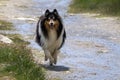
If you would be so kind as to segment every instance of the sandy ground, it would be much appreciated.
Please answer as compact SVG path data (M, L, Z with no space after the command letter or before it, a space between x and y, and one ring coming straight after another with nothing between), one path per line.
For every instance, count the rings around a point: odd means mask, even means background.
M1 0L2 4L0 4L0 18L3 19L13 22L15 26L16 30L14 31L1 31L0 29L0 33L6 33L13 34L17 33L23 35L24 39L32 43L28 46L31 47L34 54L33 55L36 63L43 67L46 71L47 72L46 77L48 80L97 80L120 80L120 21L118 18L110 17L95 17L95 15L87 14L71 14L67 13L68 6L72 0L22 0ZM57 65L52 67L48 66L48 62L44 62L44 54L40 47L34 42L34 38L36 25L38 18L41 14L43 14L46 9L50 9L51 10L55 8L58 9L59 12L63 19L64 25L66 29L67 33L67 38L66 42L59 55L59 57Z

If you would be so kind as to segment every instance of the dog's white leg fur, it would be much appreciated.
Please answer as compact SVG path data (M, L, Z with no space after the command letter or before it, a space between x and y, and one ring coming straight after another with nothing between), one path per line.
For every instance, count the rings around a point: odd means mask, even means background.
M54 63L54 59L51 55L49 51L45 49L44 52L47 59L48 57L50 61L50 65L52 65Z
M57 62L57 55L61 52L58 50L56 50L53 55L54 60L54 64L58 63Z

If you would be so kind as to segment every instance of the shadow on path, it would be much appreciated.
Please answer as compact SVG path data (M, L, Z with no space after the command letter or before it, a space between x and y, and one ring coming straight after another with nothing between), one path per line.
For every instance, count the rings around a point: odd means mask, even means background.
M60 65L51 66L43 64L39 65L41 66L47 70L54 71L68 71L69 69L69 67L67 67Z

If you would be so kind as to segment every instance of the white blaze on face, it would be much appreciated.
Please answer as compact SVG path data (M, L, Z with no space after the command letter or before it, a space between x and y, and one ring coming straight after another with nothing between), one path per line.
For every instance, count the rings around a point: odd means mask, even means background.
M50 18L49 25L53 26L54 25L54 21L55 20L51 19Z
M49 19L49 24L52 28L55 24L54 19L56 18L54 16L50 16Z

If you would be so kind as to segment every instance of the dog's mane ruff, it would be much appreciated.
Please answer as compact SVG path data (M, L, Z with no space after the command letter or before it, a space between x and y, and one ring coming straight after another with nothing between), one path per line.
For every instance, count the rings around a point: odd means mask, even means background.
M57 40L60 36L63 28L63 25L61 17L58 15L58 19L60 24L59 25L58 29L57 30Z
M42 25L40 25L42 32L46 39L48 39L48 32L44 24L44 23L46 19L46 18L43 14L43 17L39 20L41 20L40 24Z
M64 44L66 37L66 31L64 30L62 38L63 36L62 40L63 38L63 40L59 48L58 47L58 51Z
M35 41L41 46L41 42L40 39L41 41L41 36L39 32L40 28L39 30L40 24L40 22L45 18L42 14L42 17L41 15L37 23L36 32L36 37Z
M62 29L64 30L63 34L62 38L63 36L63 40L59 48L58 47L58 51L63 45L65 41L66 37L66 33L65 29L62 28L65 28L64 27L63 22L61 17L58 15L59 17L60 23L61 21L61 27L62 25L61 31L62 33ZM60 32L58 36L59 37L61 33Z
M37 23L36 32L36 36L35 40L41 47L41 41L40 43L41 35L39 33L39 26L40 18L39 21Z

